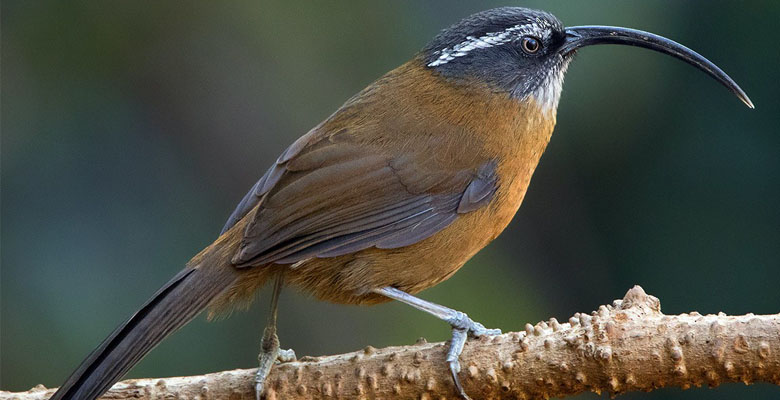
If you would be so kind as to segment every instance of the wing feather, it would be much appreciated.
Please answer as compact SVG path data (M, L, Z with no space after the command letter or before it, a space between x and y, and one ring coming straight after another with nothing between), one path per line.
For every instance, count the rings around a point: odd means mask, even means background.
M411 155L391 157L376 146L332 139L322 140L310 133L298 140L279 157L276 163L253 187L228 220L225 231L257 206L257 211L246 227L240 249L232 261L240 267L273 263L291 264L313 257L334 257L373 247L388 249L403 247L422 241L451 224L458 215L481 207L491 198L496 189L495 163L489 161L477 168L452 172L420 168Z

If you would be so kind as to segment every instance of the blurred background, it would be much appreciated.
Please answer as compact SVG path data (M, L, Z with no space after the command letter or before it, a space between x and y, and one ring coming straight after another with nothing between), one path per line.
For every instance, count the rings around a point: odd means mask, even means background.
M741 84L758 108L751 111L714 81L688 65L657 53L621 46L585 48L569 70L553 139L536 172L523 206L506 232L450 279L420 296L461 310L488 326L510 331L553 316L561 320L620 298L635 283L661 299L664 312L776 313L780 311L780 78L780 51L776 38L780 2L551 1L497 2L392 1L296 2L156 2L2 1L2 283L0 389L25 390L38 383L56 387L98 343L184 265L189 258L214 239L237 202L288 144L326 117L354 93L409 58L442 28L480 9L508 4L547 9L569 25L608 24L648 30L674 39L710 58ZM419 336L436 342L449 338L449 326L406 306L391 304L365 308L320 303L292 290L282 296L279 330L283 347L293 347L299 356L331 354L373 346L412 344ZM210 324L202 316L159 346L129 374L133 377L175 376L254 366L267 309L267 289L252 309ZM667 390L623 396L629 399L730 399L779 397L776 386L731 384L715 389Z

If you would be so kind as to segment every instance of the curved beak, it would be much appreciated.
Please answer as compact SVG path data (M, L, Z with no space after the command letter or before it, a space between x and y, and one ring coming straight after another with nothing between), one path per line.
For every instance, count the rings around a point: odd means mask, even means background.
M620 27L602 26L576 26L565 29L566 39L559 51L563 55L567 55L582 47L601 44L620 44L641 47L667 54L684 61L705 72L723 85L736 95L742 102L752 109L754 105L742 89L724 72L714 64L694 51L678 43L664 37L643 31Z

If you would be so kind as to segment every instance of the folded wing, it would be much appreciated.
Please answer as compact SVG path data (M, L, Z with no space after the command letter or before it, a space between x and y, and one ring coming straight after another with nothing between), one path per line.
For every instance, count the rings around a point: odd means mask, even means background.
M449 225L461 214L475 210L488 202L496 190L495 162L488 161L476 168L457 171L439 171L421 167L418 159L411 155L389 156L380 147L331 137L317 140L310 133L296 142L280 156L276 163L248 193L231 216L223 231L228 229L256 206L257 210L246 228L240 249L233 260L238 267L273 263L289 264L315 257L333 257L373 247L387 249L411 245L427 238Z

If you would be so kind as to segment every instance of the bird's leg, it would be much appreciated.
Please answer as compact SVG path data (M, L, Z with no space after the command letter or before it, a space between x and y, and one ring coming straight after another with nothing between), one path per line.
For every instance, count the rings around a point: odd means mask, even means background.
M280 345L276 330L278 301L283 281L283 274L281 271L276 274L271 300L271 308L267 326L264 331L261 344L261 352L258 356L259 366L256 373L255 380L255 385L256 399L260 400L262 394L265 388L265 381L271 370L272 366L277 359L283 362L291 361L295 360L295 354L292 349L286 350L280 350Z
M462 351L468 336L478 337L488 335L488 336L501 334L500 329L487 329L481 324L470 319L465 313L423 300L392 287L386 287L378 289L374 289L373 292L407 304L413 307L431 314L438 318L443 320L452 326L452 337L446 358L454 383L459 394L464 399L469 399L462 386L458 377L460 370L459 357Z

